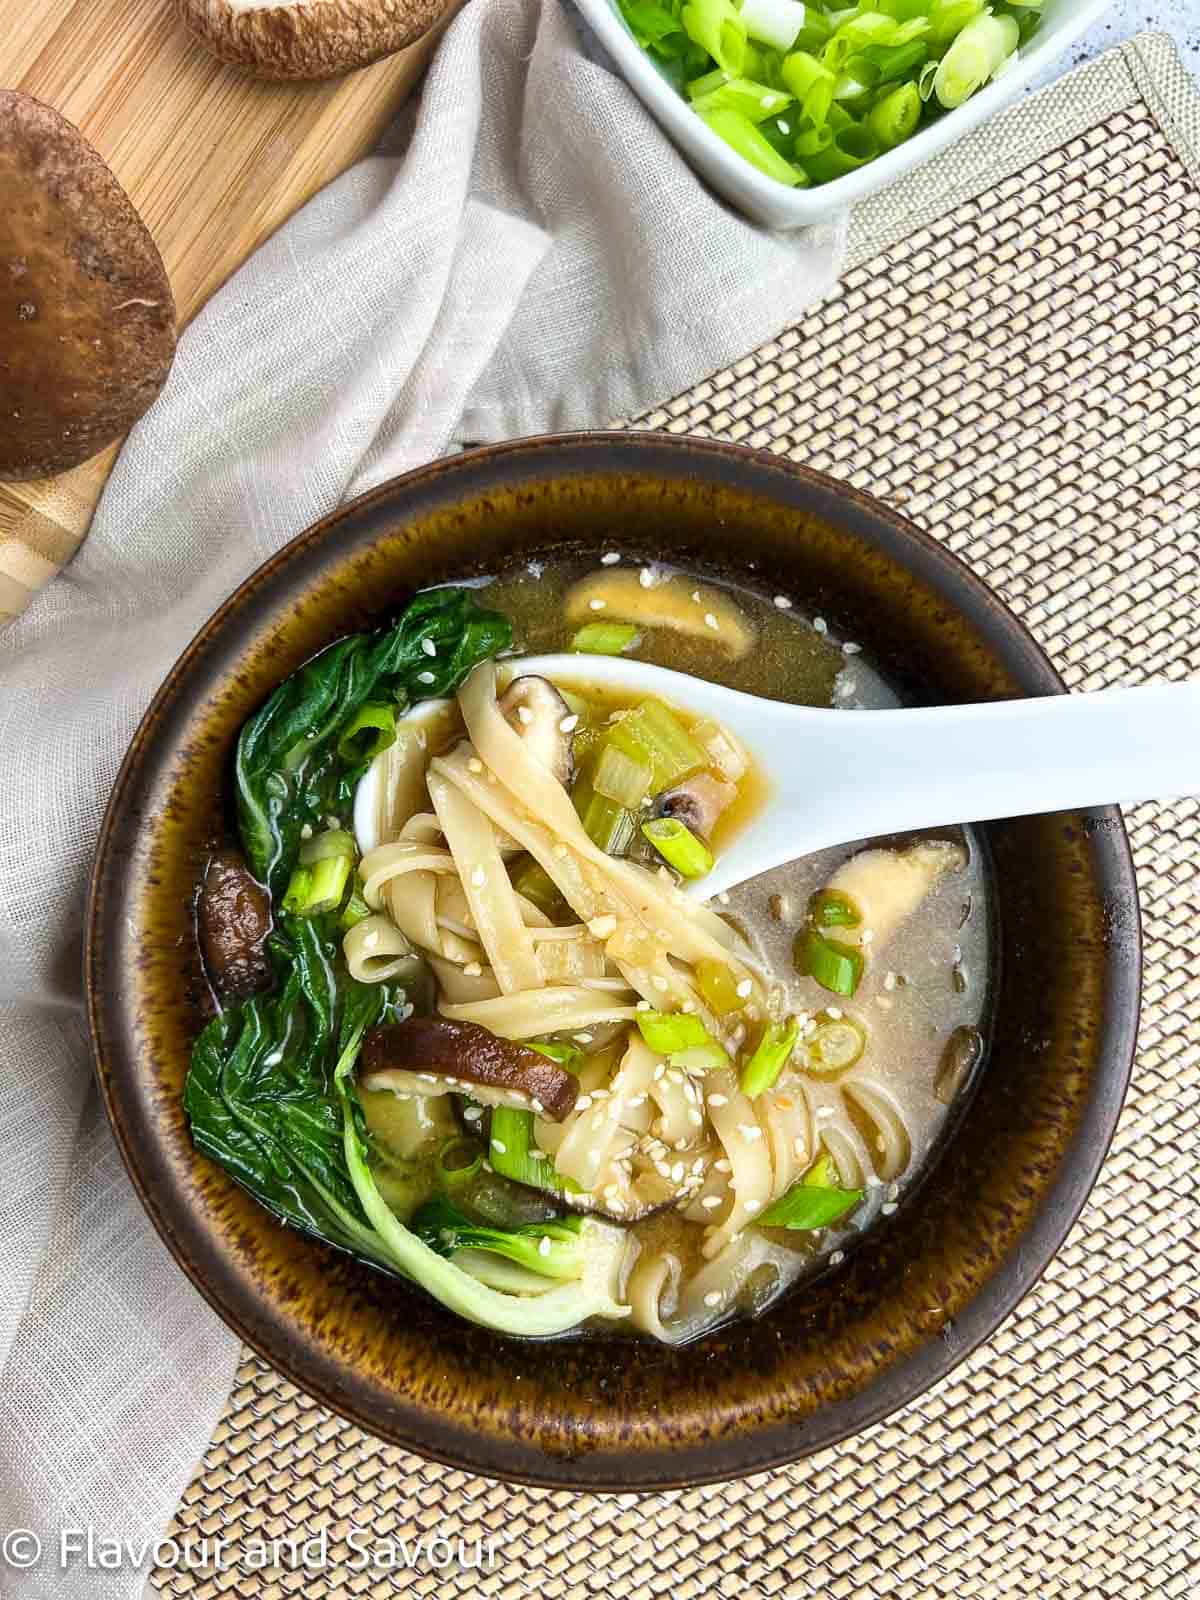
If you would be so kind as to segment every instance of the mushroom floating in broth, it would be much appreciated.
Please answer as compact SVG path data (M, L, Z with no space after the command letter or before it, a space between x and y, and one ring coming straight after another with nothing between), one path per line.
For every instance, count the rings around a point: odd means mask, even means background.
M587 686L586 666L568 687L521 673L521 657L564 647L626 651L757 693L837 705L897 703L857 650L786 603L613 557L590 567L564 560L501 574L484 591L433 590L417 599L392 631L340 641L284 684L241 734L237 777L245 863L275 917L266 945L275 987L224 1010L198 1039L186 1097L195 1139L283 1220L425 1288L458 1313L507 1332L534 1335L608 1326L683 1343L732 1314L757 1312L799 1277L838 1263L855 1237L899 1206L904 1188L918 1178L983 1057L985 988L962 975L986 973L988 889L981 854L967 833L851 846L788 864L706 904L686 894L760 805L766 786L732 729L651 696L632 700Z

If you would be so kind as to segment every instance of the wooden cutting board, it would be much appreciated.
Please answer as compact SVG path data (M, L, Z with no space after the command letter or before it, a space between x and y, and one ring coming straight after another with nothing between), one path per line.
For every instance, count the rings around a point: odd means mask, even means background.
M369 149L392 118L430 55L437 35L360 72L319 85L260 82L217 62L179 23L170 0L0 0L0 86L15 87L46 101L79 126L112 167L156 239L173 285L181 328L254 249L316 191ZM27 484L0 483L0 624L18 614L81 544L116 455L116 448L60 477Z

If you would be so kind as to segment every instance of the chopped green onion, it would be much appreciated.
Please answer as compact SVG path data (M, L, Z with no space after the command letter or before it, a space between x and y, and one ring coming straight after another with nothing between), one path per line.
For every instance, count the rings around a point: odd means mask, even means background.
M626 851L636 832L636 820L631 812L613 801L595 793L590 783L580 779L572 793L572 799L583 826L589 837L600 849L611 855L621 855Z
M302 864L310 866L325 859L347 856L354 860L357 854L356 842L352 834L342 829L325 829L315 834L300 845L299 859Z
M719 88L723 85L731 81L731 75L722 69L718 68L692 80L687 85L687 92L689 99L695 100Z
M571 652L606 655L619 655L635 647L640 641L640 631L632 624L616 622L596 622L587 624L578 630L571 642Z
M834 141L834 131L828 123L816 126L805 118L806 125L801 127L795 138L794 145L795 154L800 159L820 153Z
M693 99L693 108L702 115L715 110L727 109L739 112L756 124L786 109L792 102L791 95L745 79L732 79L709 92Z
M567 1070L573 1073L577 1073L583 1053L578 1046L566 1042L551 1040L527 1041L526 1046L561 1065Z
M802 114L816 126L823 125L827 119L833 99L837 78L837 74L806 51L795 51L784 59L780 70L783 81L796 97Z
M922 68L917 79L918 93L923 103L928 102L933 96L935 79L941 63L936 60L930 60Z
M744 1009L749 998L740 994L734 973L727 964L714 958L702 958L695 966L696 985L703 1000L710 1010L719 1016L724 1016Z
M768 1023L755 1050L743 1069L740 1082L741 1091L750 1098L754 1098L772 1086L792 1054L799 1036L799 1023L797 1017L790 1017L786 1024Z
M366 703L357 711L339 737L337 751L341 761L355 765L372 760L395 741L395 706L384 703Z
M923 40L916 40L900 46L870 46L863 54L878 68L880 83L896 82L917 71L925 62L928 56L928 46Z
M689 774L708 764L706 753L696 742L674 712L661 700L650 698L614 722L607 735L607 743L637 761L647 761L652 769L652 792L657 793Z
M339 925L342 931L347 931L371 914L370 910L356 885L340 915Z
M736 76L743 71L748 31L740 14L730 0L691 0L681 8L680 18L687 35L707 52L720 67Z
M630 810L636 809L650 793L654 779L654 771L649 759L636 759L607 740L601 749L591 781L594 792Z
M832 1157L827 1150L823 1149L810 1167L803 1175L800 1182L806 1186L820 1188L831 1188L835 1189L840 1187L837 1169Z
M915 132L920 118L922 105L918 88L910 82L898 86L874 105L868 114L866 124L884 150L893 148L906 140Z
M942 50L973 21L986 11L987 0L933 0L928 16L929 22L929 32L927 37L933 50Z
M636 1020L643 1039L649 1048L658 1054L673 1055L684 1050L708 1044L712 1040L700 1017L690 1013L667 1013L651 1010L638 1013Z
M489 1161L494 1171L501 1176L530 1187L550 1192L579 1192L579 1184L557 1173L550 1157L538 1149L533 1134L534 1113L528 1110L500 1106L493 1108L490 1125Z
M856 1020L849 1018L832 1018L825 1014L818 1018L817 1030L807 1041L810 1071L817 1075L833 1074L846 1070L861 1058L866 1048L867 1036L865 1028Z
M853 123L836 131L833 143L823 151L804 161L805 170L814 181L828 181L859 169L880 154L879 142L869 129Z
M804 172L787 161L748 118L735 111L718 110L703 114L702 119L714 133L752 165L769 177L789 187L803 187L808 181Z
M993 76L1019 43L1019 28L1014 18L983 15L967 25L955 38L942 59L934 80L934 94L945 109L954 109L962 104Z
M797 970L803 975L812 977L823 987L831 992L846 996L853 996L861 979L864 963L861 951L855 947L827 938L815 928L809 928L798 934L795 942L794 961Z
M693 880L701 878L713 869L714 857L707 845L675 818L657 818L642 824L642 833L660 855L685 878Z
M858 927L862 920L861 913L849 898L839 891L823 889L814 893L809 902L809 916L817 927Z
M806 21L806 6L799 0L742 0L741 14L749 36L775 49L783 51L790 49Z
M437 1158L437 1176L440 1187L447 1193L463 1187L474 1179L482 1169L483 1155L478 1141L463 1135L457 1135L450 1138L442 1145Z
M808 1231L823 1228L836 1221L861 1204L865 1192L861 1190L816 1187L802 1179L756 1218L758 1225Z
M538 862L531 857L527 857L510 875L513 889L552 919L557 919L568 907L558 887Z
M731 1065L731 1060L726 1050L715 1040L710 1040L708 1043L687 1048L673 1053L670 1058L672 1065L689 1072L724 1069Z
M337 909L341 904L354 863L352 855L339 855L323 859L310 866L300 865L293 872L283 899L282 908L286 914L304 917L314 917Z

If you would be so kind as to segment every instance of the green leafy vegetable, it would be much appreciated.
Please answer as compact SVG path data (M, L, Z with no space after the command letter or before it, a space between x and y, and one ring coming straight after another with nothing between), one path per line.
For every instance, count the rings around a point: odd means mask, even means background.
M444 1198L427 1203L412 1218L412 1230L432 1249L448 1257L463 1248L482 1249L501 1255L528 1270L550 1278L569 1279L578 1277L581 1269L580 1238L583 1218L574 1216L504 1230L476 1224Z
M501 614L481 609L467 589L440 589L415 597L394 627L371 634L357 634L336 642L287 679L243 728L238 743L235 772L238 819L243 844L252 873L276 895L281 893L296 863L303 826L315 827L347 806L362 766L348 767L338 747L365 706L389 700L402 711L415 700L452 694L475 665L511 644L511 625Z
M760 1226L785 1228L793 1230L812 1230L822 1228L839 1219L862 1202L864 1191L814 1187L800 1180L756 1219Z

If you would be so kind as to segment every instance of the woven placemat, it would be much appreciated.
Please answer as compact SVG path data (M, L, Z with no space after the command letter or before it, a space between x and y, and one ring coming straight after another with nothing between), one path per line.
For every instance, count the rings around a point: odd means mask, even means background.
M787 1471L696 1491L597 1500L502 1486L383 1445L314 1404L251 1355L172 1531L184 1544L219 1535L237 1552L265 1539L325 1540L263 1572L160 1569L154 1578L165 1596L483 1596L646 1600L655 1595L898 1600L951 1593L963 1600L1183 1600L1200 1592L1200 1304L1197 1300L1197 1169L1200 1165L1200 804L1191 800L1129 812L1146 926L1145 1008L1138 1065L1114 1146L1085 1213L1041 1283L986 1346L896 1418ZM948 543L1027 621L1074 689L1200 674L1200 206L1196 98L1167 46L1151 36L1056 85L1061 139L1043 147L989 168L995 125L948 154L938 180L954 207L933 213L930 178L872 202L854 219L850 268L837 294L795 328L637 424L713 435L766 447L875 491ZM393 1551L399 1570L366 1569L347 1539Z

